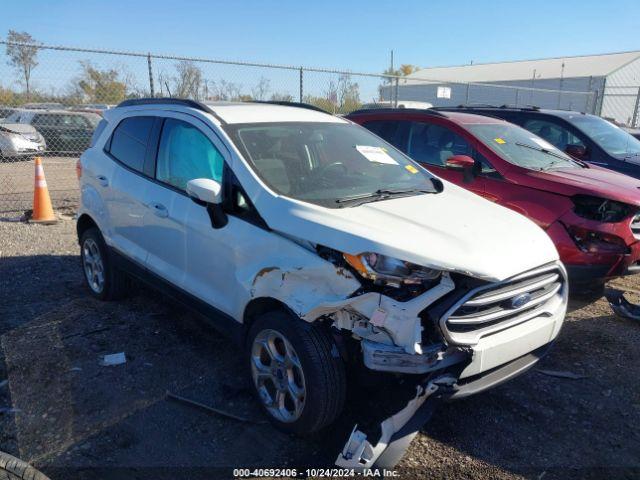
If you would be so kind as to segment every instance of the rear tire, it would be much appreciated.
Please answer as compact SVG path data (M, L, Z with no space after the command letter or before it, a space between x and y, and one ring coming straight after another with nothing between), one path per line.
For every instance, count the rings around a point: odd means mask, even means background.
M4 452L0 452L0 480L49 480L49 478L25 462Z
M246 343L245 353L255 394L271 422L280 430L299 435L307 435L317 431L330 424L336 419L343 409L346 393L345 367L329 332L325 326L307 323L294 315L283 311L272 311L259 316L250 329Z
M95 227L90 227L81 236L80 240L82 269L84 274L85 283L93 296L103 301L116 300L124 297L128 290L130 283L128 277L114 265L109 247L106 244L99 230Z

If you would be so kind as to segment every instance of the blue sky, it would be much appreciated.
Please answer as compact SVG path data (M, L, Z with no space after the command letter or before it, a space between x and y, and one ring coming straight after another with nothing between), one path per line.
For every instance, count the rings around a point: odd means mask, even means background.
M332 67L357 71L380 72L388 66L390 49L394 48L397 62L429 66L547 57L639 49L640 4L637 0L489 1L423 0L369 1L327 0L312 2L295 1L141 0L56 0L0 0L0 38L10 29L29 32L39 41L52 44L157 52L228 59Z

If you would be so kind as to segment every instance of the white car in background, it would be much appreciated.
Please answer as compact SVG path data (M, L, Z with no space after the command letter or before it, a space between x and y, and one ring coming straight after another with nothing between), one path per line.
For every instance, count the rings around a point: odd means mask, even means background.
M43 137L33 126L25 124L0 122L0 161L5 161L22 158L29 158L34 155L43 154L46 150L46 143Z
M535 364L558 335L566 313L568 285L556 249L544 231L524 217L438 178L365 129L349 121L308 107L244 103L202 103L176 99L129 100L106 112L79 164L81 195L77 226L85 281L94 296L105 301L126 294L129 275L141 279L197 311L238 342L259 401L270 420L281 430L306 435L334 422L343 408L347 386L346 366L365 368L369 372L391 372L403 376L411 391L388 391L390 399L401 400L403 409L383 421L376 439L355 428L335 463L352 468L395 464L406 440L416 434L428 397L462 398L511 379Z

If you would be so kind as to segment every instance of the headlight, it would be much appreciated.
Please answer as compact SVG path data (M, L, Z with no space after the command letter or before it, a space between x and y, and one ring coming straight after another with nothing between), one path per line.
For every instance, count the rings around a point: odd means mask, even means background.
M391 257L369 252L357 255L343 254L345 260L363 277L373 281L377 284L399 287L403 284L411 284L415 285L438 278L442 271L421 266Z
M634 208L624 203L597 197L582 195L577 195L571 198L574 204L574 213L583 218L603 222L613 223L621 221L629 215Z

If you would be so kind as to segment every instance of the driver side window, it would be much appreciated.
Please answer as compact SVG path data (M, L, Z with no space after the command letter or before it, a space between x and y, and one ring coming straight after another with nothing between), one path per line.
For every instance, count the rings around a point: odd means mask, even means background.
M223 157L207 137L198 129L189 123L167 117L164 122L157 156L156 171L157 180L182 190L186 190L187 182L197 178L207 178L222 183L222 174L224 162Z
M409 134L407 153L410 157L419 162L437 166L444 167L446 160L455 155L465 155L473 157L473 148L464 138L445 127L439 125L420 122L412 122L411 128Z

